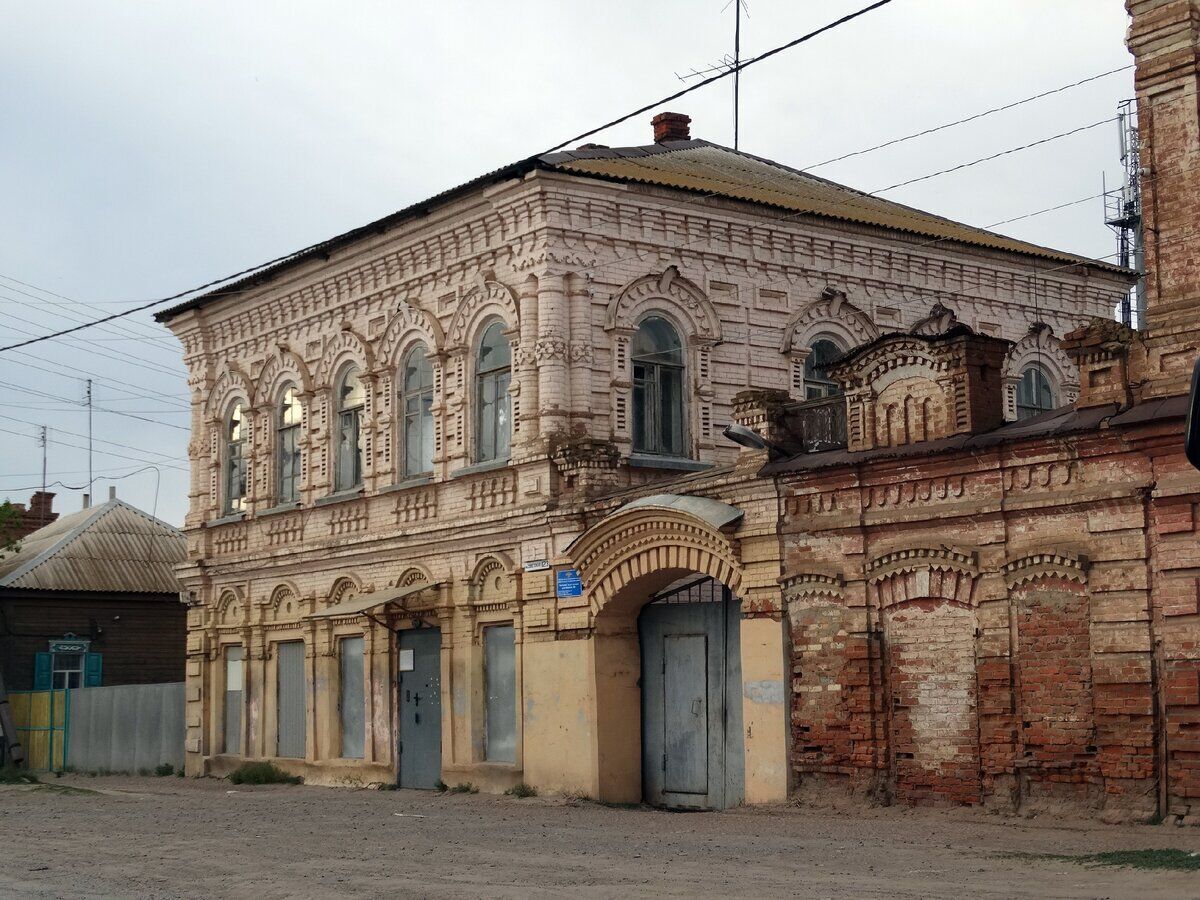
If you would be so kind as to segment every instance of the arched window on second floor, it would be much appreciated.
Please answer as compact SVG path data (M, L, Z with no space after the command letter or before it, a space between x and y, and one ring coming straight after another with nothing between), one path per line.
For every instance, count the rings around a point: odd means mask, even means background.
M511 429L509 387L511 375L511 350L502 322L496 321L487 327L481 338L476 360L476 462L484 462L507 459L510 451Z
M633 448L635 452L668 456L684 456L685 449L684 351L679 334L669 321L659 316L649 316L641 322L632 341L631 358L633 369Z
M223 494L223 511L225 515L232 515L246 510L246 425L242 403L237 401L232 407L224 425L225 431Z
M1056 407L1053 384L1047 370L1036 363L1024 367L1017 388L1016 402L1018 420L1026 419Z
M299 392L295 385L289 385L283 391L277 411L276 436L278 503L291 503L299 500L300 477L301 473L300 460L300 433L302 414Z
M343 374L337 383L335 396L337 407L337 449L335 463L335 491L349 491L361 485L363 473L362 421L365 402L365 392L358 368L350 367Z
M810 344L810 352L804 364L805 400L812 400L835 396L840 393L840 387L822 367L836 359L843 351L841 344L832 334L818 334Z
M433 370L426 345L419 343L407 353L402 364L401 381L402 436L404 459L404 475L411 477L433 471L434 442L433 403Z

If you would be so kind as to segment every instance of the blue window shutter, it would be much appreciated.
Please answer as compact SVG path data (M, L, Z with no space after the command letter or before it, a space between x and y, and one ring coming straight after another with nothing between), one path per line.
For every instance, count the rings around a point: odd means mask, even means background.
M33 689L38 691L50 689L52 684L52 654L48 652L37 652L35 655L34 666Z
M100 686L102 677L102 658L100 653L85 653L84 679L83 686L87 687Z

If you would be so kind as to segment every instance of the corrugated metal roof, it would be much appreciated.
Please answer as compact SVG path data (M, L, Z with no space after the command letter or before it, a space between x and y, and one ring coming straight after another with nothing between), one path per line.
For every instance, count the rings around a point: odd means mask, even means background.
M29 589L145 593L176 593L180 588L173 567L185 559L186 540L179 530L115 498L101 505L64 516L22 539L19 551L0 560L0 587Z
M155 314L155 320L163 322L184 311L206 305L231 292L268 281L276 275L312 259L328 257L331 252L363 238L382 233L481 188L511 178L519 178L536 169L666 187L761 204L793 214L804 214L892 229L926 237L1030 255L1059 262L1076 263L1115 273L1132 274L1111 264L1013 239L880 198L763 158L701 140L697 139L644 146L619 148L598 147L533 156L499 168L374 221L331 238Z
M964 224L876 196L765 159L700 140L691 140L647 147L574 151L543 157L544 161L563 171L675 188L766 205L794 214L806 214L902 231L915 235L1031 255L1062 262L1095 265L1115 271L1124 270L1082 257L1040 246Z

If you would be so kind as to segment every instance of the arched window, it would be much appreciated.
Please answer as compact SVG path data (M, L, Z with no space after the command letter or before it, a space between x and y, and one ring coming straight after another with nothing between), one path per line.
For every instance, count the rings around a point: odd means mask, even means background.
M805 399L811 400L834 396L840 393L840 386L829 377L822 367L831 362L843 352L839 342L832 335L820 334L815 337L810 346L810 352L805 361L804 367Z
M338 423L336 460L335 465L335 491L346 491L358 487L362 482L363 457L362 436L362 419L365 400L365 393L358 368L352 367L345 371L338 383L336 395Z
M245 448L246 426L241 402L237 402L232 408L225 422L224 487L224 514L230 515L244 511L246 507L246 467Z
M511 375L511 348L505 336L503 323L497 321L488 326L481 339L476 362L476 404L477 412L476 433L477 439L476 462L508 459L510 448L509 386Z
M684 353L678 332L664 317L650 316L642 321L633 339L631 351L633 370L633 446L635 452L680 457L684 454Z
M424 344L418 344L405 355L401 375L401 399L404 458L404 474L409 477L433 471L434 431L432 410L433 398L433 369L428 356L428 350Z
M1043 367L1036 363L1023 368L1017 388L1017 419L1023 420L1056 407L1053 386L1049 375Z
M277 502L281 504L294 502L299 499L300 476L300 431L302 412L298 389L293 385L288 385L283 392L277 412L277 478L278 490Z

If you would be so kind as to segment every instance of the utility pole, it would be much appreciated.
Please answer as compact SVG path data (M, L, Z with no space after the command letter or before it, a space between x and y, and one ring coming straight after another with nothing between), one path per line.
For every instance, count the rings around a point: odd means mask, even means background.
M87 379L86 384L86 400L88 412L88 497L90 502L92 495L93 488L92 445L93 441L92 436L92 379Z

